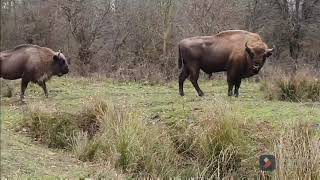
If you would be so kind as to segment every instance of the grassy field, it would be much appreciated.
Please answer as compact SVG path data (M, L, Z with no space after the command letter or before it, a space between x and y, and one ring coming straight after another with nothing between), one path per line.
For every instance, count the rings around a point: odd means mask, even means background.
M19 95L19 81L12 82L14 96L10 98L2 98L1 103L1 176L10 178L23 177L89 177L107 177L112 178L126 176L124 172L109 165L107 161L81 162L71 152L57 149L50 149L46 146L30 138L23 130L17 128L22 120L29 105L34 105L76 113L86 104L97 99L103 99L119 107L128 109L132 112L139 112L139 116L155 124L163 121L167 123L181 121L196 122L201 117L210 115L210 108L223 104L227 107L228 113L234 116L246 124L254 123L256 127L267 128L271 125L275 132L281 133L283 129L283 124L289 123L308 122L315 124L320 123L320 103L297 103L278 101L266 101L263 93L260 89L262 84L245 81L241 86L239 98L227 97L226 81L216 80L211 81L206 80L199 83L206 96L197 98L195 91L190 82L186 80L185 89L186 96L182 97L178 95L177 82L152 85L147 83L121 82L97 78L92 79L65 77L52 79L48 84L49 98L45 99L41 88L31 84L27 90L26 105L21 105L18 100ZM270 148L256 146L260 153L271 153L274 151ZM252 162L257 162L257 157L251 157ZM254 165L258 170L258 164Z

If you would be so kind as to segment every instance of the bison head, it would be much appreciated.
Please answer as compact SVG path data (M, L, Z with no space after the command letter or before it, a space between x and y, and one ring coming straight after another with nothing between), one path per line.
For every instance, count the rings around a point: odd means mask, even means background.
M60 52L58 54L53 56L53 74L59 76L61 76L68 73L69 71L68 63L65 56Z
M247 43L246 41L245 48L245 49L249 56L253 65L252 68L254 73L258 73L264 64L266 59L267 58L273 54L274 48L270 49L266 48L260 49L259 47L258 50L254 51L252 48L248 47Z

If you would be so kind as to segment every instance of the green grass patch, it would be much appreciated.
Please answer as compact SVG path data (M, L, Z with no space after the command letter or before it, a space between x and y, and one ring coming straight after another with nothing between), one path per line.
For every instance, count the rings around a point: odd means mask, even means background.
M19 105L19 81L13 81L13 98L2 97L1 115L2 127L3 132L15 134L14 138L9 139L11 144L19 144L19 137L30 136L38 142L23 142L36 148L42 148L49 150L36 143L40 142L48 147L67 149L65 153L73 156L82 161L96 165L107 166L129 177L150 177L154 178L177 177L185 177L220 178L233 176L250 178L256 175L258 171L257 157L264 153L276 153L275 147L293 125L302 121L306 123L315 124L320 123L320 105L314 102L298 103L274 100L270 101L264 99L264 93L258 89L262 84L245 81L241 85L239 98L227 97L227 84L223 81L200 81L199 84L205 93L205 97L198 97L190 82L186 82L185 90L186 96L182 97L178 95L177 82L159 85L127 82L119 82L103 79L68 78L53 79L48 83L49 99L45 98L40 87L32 85L28 88L26 97L27 105ZM7 177L13 177L15 164L13 159L7 159ZM32 166L20 167L26 171L17 174L41 176L45 174L33 172ZM26 157L34 152L23 146L27 151L19 151L19 157ZM11 157L18 151L9 147L5 155ZM46 174L56 175L57 173L50 171L50 166L43 165L42 169L47 169ZM19 160L24 164L34 164L32 158ZM89 173L84 177L97 177L98 172ZM313 142L317 136L317 131L313 129L312 138ZM318 172L309 167L309 172L316 176ZM288 173L295 172L295 168L289 168ZM286 164L294 163L292 157ZM9 143L7 139L2 139L2 143ZM291 144L285 143L286 149ZM309 130L314 126L307 126ZM313 144L309 149L317 146Z

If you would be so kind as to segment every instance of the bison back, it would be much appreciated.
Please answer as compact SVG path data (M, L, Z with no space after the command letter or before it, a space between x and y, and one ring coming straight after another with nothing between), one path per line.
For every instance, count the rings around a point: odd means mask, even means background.
M15 51L12 52L5 52L1 53L0 58L1 69L0 76L5 79L12 80L18 79L21 78L25 70L26 65L29 57L22 53L15 53Z

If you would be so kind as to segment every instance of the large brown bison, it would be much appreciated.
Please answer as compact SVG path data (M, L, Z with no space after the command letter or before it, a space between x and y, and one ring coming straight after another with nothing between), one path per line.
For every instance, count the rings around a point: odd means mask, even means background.
M22 79L21 84L21 90L20 99L23 100L24 98L24 94L29 82L35 83L42 87L43 90L46 97L48 97L48 93L46 85L46 81L50 79L53 75L61 76L69 72L68 63L65 56L61 52L56 52L48 48L35 45L25 44L17 46L13 49L1 52L0 55L0 77L9 80Z
M204 96L202 91L197 83L200 69L210 75L215 72L227 71L228 92L228 96L232 96L233 94L237 97L239 94L239 88L242 80L240 79L250 77L258 73L264 64L267 57L271 56L274 49L269 49L267 45L263 41L258 34L240 30L231 30L225 31L212 36L202 36L189 38L182 40L179 44L179 68L183 67L182 71L179 77L179 92L182 97L184 95L183 84L186 78L190 77L190 79L199 96ZM235 85L234 94L233 92L233 88Z

